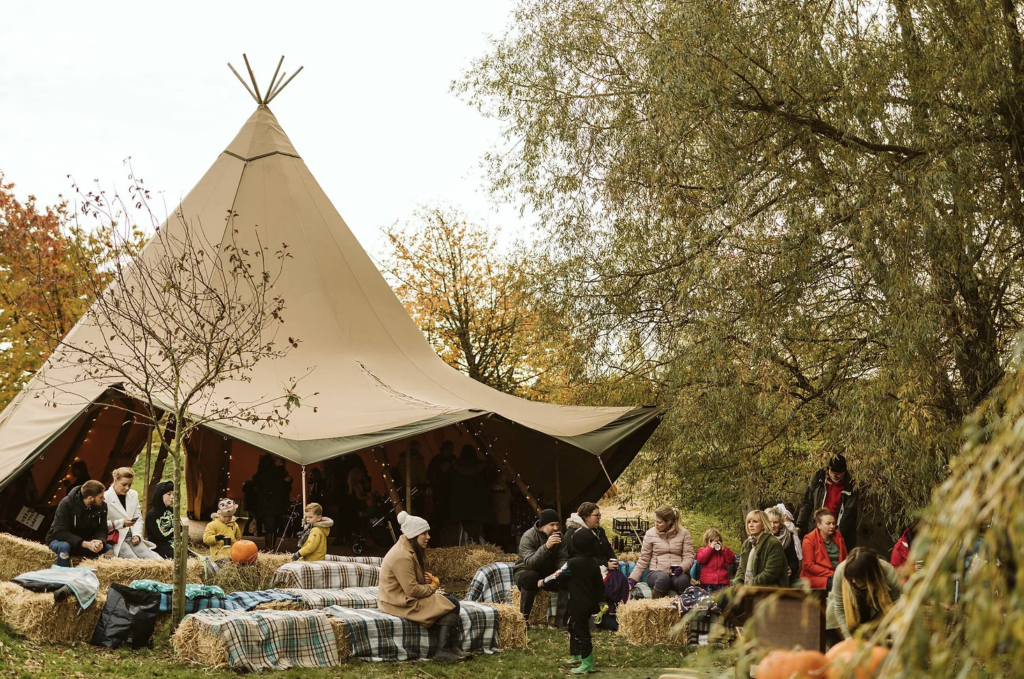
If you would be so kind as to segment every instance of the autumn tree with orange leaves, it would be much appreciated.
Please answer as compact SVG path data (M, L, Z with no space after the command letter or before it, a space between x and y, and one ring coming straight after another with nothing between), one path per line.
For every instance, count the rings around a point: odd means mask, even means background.
M14 194L14 183L4 182L4 175L0 173L0 272L3 278L0 288L0 397L0 409L7 405L56 348L57 339L66 335L94 301L93 290L104 287L106 278L102 270L107 248L97 238L74 227L70 219L66 201L40 209L32 195L21 203Z
M418 210L406 226L394 225L383 230L387 247L382 268L408 311L442 359L472 378L501 391L542 400L566 400L565 388L573 380L571 361L566 361L564 349L547 331L542 303L525 250L515 245L504 253L498 246L496 233L468 220L456 208L428 207Z

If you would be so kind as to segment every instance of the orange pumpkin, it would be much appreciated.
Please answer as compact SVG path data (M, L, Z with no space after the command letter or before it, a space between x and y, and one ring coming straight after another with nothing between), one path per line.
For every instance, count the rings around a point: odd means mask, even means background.
M802 651L774 650L764 657L758 665L757 670L757 679L815 679L822 676L822 669L827 663L825 655L816 651Z
M828 661L827 672L827 679L846 679L847 676L851 676L855 679L874 679L877 675L878 671L890 651L886 648L872 645L869 652L859 660L852 674L847 674L849 668L856 662L855 657L869 646L865 642L854 639L848 639L832 647L826 655Z
M258 555L258 549L255 543L248 540L240 540L233 543L231 547L231 557L233 562L237 564L252 564L256 562Z

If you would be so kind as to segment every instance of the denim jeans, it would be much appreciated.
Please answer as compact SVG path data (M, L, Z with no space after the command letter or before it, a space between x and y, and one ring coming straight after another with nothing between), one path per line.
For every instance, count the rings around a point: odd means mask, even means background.
M113 546L108 543L104 542L104 548L101 553L95 553L90 550L79 546L72 548L69 542L64 541L54 540L49 545L49 549L57 554L57 566L70 567L70 557L77 556L88 558L96 558L103 554L112 551Z

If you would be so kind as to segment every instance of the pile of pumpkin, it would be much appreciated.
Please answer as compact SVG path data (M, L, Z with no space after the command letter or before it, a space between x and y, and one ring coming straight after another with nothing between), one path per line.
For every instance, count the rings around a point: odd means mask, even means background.
M757 679L874 679L889 652L887 648L869 645L856 639L849 639L833 646L826 655L816 651L775 650L767 654L757 666Z

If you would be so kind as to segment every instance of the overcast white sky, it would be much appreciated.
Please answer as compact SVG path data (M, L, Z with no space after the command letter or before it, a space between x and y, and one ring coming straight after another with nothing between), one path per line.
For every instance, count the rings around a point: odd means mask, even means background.
M152 190L163 190L171 209L195 184L253 111L255 103L225 65L229 61L244 75L243 52L247 53L260 86L265 87L282 53L287 73L306 67L270 106L302 157L365 248L376 254L380 226L407 219L418 204L442 202L463 207L469 215L501 229L506 239L525 228L514 209L493 204L478 164L483 153L499 142L499 122L485 119L449 92L450 82L487 48L487 34L500 35L508 24L513 4L510 0L445 0L441 2L199 2L149 3L4 0L0 34L0 169L22 197L32 192L45 204L70 191L69 173L82 184L98 178L106 185L127 186L123 160L130 155L136 172Z

